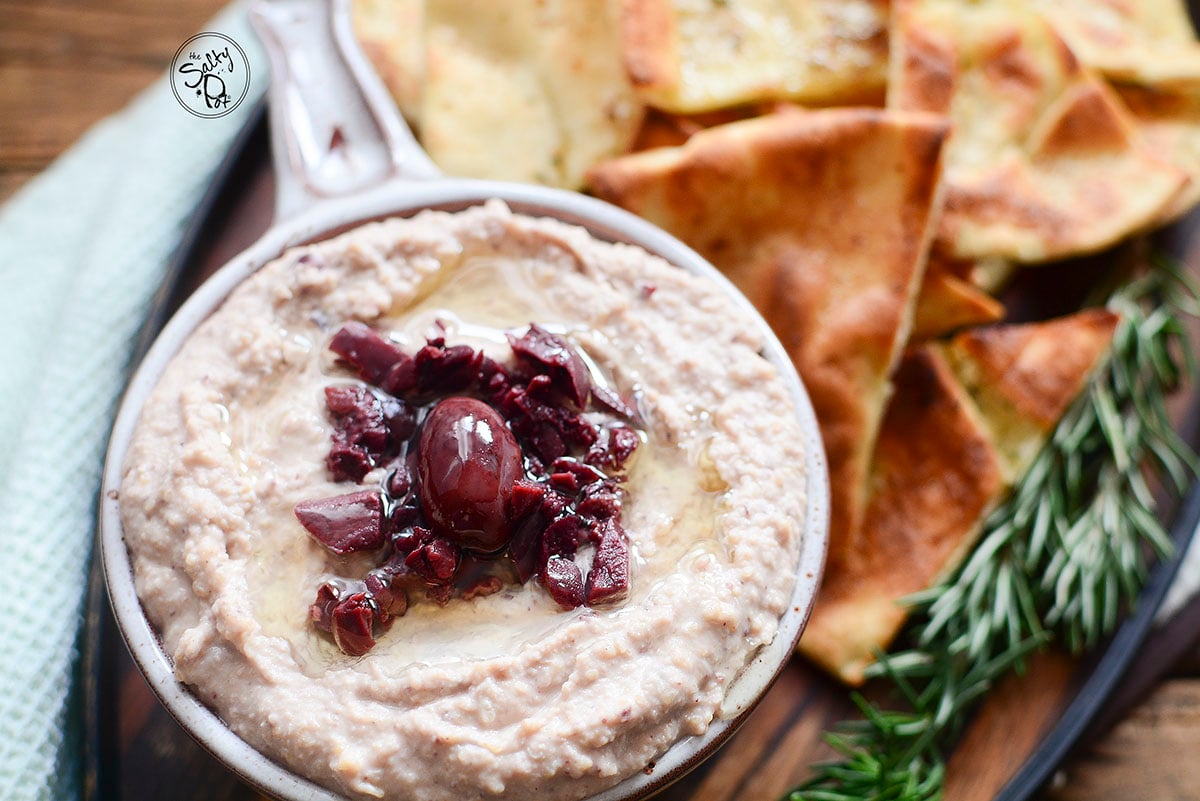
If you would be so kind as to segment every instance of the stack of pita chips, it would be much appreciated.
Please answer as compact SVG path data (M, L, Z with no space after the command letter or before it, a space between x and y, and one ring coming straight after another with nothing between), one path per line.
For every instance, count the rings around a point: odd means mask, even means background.
M849 684L862 684L865 669L898 633L907 615L901 600L936 583L960 564L975 542L985 519L1029 466L1060 417L1106 354L1119 318L1109 311L1093 309L1050 322L1000 326L963 332L947 342L910 349L893 378L894 389L874 452L859 549L831 555L817 606L801 642L801 650Z
M1006 310L990 293L1015 270L1091 253L1176 218L1200 202L1200 51L1181 0L526 0L497 5L446 0L354 0L356 28L433 159L451 173L583 187L672 231L724 271L771 323L805 381L820 420L831 473L832 525L824 587L800 649L852 685L903 626L905 598L953 572L971 548L985 519L1023 474L1061 416L1105 359L1118 318L1100 309L1045 322L996 325Z
M938 249L959 259L999 256L1022 262L1039 262L1098 250L1153 224L1185 185L1187 176L1140 144L1132 118L1108 84L1082 66L1075 54L1026 0L897 0L894 10L888 106L896 109L929 111L948 115L955 129L946 154L947 199L938 234Z
M1200 203L1200 52L1184 2L1174 0L1033 0L1033 4L1065 39L1083 64L1108 78L1132 114L1137 134L1149 150L1187 175L1190 181L1158 218L1157 223L1175 219Z
M599 165L590 174L593 191L680 236L726 273L761 311L788 350L812 397L826 446L832 492L830 548L822 594L800 645L803 651L848 682L861 683L864 669L895 635L906 616L900 600L927 587L956 566L974 541L984 518L1024 469L1107 349L1117 317L1097 309L1049 323L970 329L949 340L902 352L928 257L928 243L938 219L940 157L948 130L942 117L871 109L778 110L773 115L702 130L680 147L651 150ZM956 280L950 265L925 278ZM940 334L930 317L926 338Z
M509 0L483 3L470 0L357 0L354 10L355 29L432 160L451 175L533 182L562 187L579 187L585 170L597 161L630 148L644 112L624 71L620 50L617 0Z

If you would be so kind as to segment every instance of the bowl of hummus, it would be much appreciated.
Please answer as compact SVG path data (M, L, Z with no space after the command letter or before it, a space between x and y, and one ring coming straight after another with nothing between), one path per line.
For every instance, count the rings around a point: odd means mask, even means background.
M683 244L630 215L586 197L519 185L457 180L405 180L315 203L285 218L196 292L165 328L130 384L109 447L101 514L101 551L114 612L135 660L168 710L216 756L262 790L286 799L639 798L659 789L715 750L730 735L785 665L812 607L825 553L828 500L820 436L801 382L769 328L728 282Z

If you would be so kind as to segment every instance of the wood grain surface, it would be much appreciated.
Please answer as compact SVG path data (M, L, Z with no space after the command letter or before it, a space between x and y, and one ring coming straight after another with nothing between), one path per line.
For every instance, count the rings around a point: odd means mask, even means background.
M0 202L13 194L99 119L118 109L163 71L178 45L224 5L216 0L0 0ZM1195 643L1177 642L1172 652L1183 655L1174 671L1162 664L1140 665L1146 675L1166 674L1147 698L1119 719L1112 730L1071 757L1039 801L1176 801L1196 801L1200 795L1200 655ZM773 798L800 779L826 725L847 711L846 695L799 661L794 661L740 733L713 760L669 790L662 798L713 801ZM188 797L234 800L260 797L225 772L185 736L158 705L120 647L104 657L125 664L123 683L111 704L105 748L152 755L155 766L125 763L122 772L101 796L107 799L179 798L181 788L191 788ZM1013 765L1059 713L1058 700L1074 679L1072 662L1049 654L1025 678L999 686L952 764L948 799L989 799ZM210 248L204 260L218 264L254 232L231 207L227 237ZM251 207L270 198L270 178L261 176L245 185ZM988 753L986 762L971 754Z

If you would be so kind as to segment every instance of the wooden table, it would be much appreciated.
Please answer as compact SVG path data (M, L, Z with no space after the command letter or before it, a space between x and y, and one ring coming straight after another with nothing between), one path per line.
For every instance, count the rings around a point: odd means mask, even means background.
M94 122L118 109L161 73L179 45L225 4L220 0L0 0L0 202L8 198L71 144ZM1200 650L1192 650L1178 663L1152 693L1099 740L1079 750L1066 764L1039 801L1197 801L1200 797Z

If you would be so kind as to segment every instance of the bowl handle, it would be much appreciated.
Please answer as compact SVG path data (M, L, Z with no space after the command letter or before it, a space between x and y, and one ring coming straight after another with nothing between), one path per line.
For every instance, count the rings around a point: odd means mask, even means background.
M351 30L348 0L257 0L250 9L250 19L268 54L272 77L269 93L272 146L276 179L276 222L287 219L327 199L362 191L392 180L439 178L440 172L418 144L381 81L368 64Z

